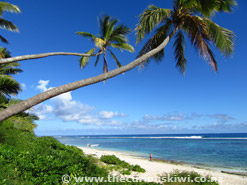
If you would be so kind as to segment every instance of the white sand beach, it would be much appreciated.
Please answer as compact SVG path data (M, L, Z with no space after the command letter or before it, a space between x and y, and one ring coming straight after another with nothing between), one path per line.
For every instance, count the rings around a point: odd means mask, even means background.
M80 148L86 155L91 154L93 154L99 157L103 155L114 155L123 160L133 165L137 164L139 165L147 171L144 173L133 173L132 172L131 177L138 177L139 179L143 179L145 180L149 178L151 179L151 178L155 179L157 178L164 173L170 173L176 171L174 170L185 171L194 171L198 173L202 176L205 177L209 175L210 176L215 178L219 180L219 184L222 185L247 185L247 178L246 176L242 176L222 173L220 170L214 169L204 168L193 166L186 164L174 164L166 162L160 161L152 161L148 160L148 155L147 158L136 156L134 152L133 153L129 152L124 152L110 151L101 149L82 147L77 147Z

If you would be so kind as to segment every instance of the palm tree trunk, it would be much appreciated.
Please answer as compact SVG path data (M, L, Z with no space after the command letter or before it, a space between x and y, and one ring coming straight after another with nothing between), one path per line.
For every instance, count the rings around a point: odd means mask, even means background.
M0 59L0 64L4 64L20 61L34 59L44 58L46 57L60 55L65 55L82 56L87 56L85 57L96 56L102 54L102 51L100 52L99 53L90 55L91 54L86 54L70 52L54 52L38 54L26 55L14 57L2 59Z
M44 101L64 93L83 87L109 79L123 73L132 69L139 65L166 47L166 46L170 40L174 35L176 32L178 28L174 28L174 29L170 35L156 48L152 50L128 64L122 67L108 72L94 77L74 82L57 87L44 92L30 98L18 104L11 106L4 110L0 112L0 121L2 121L14 115L24 111Z

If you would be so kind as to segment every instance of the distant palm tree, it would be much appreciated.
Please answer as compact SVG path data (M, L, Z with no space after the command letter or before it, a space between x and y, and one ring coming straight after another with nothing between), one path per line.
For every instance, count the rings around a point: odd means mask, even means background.
M3 12L6 11L17 13L20 13L21 12L18 6L4 2L0 2L0 28L2 28L12 31L18 31L18 27L17 29L16 25L9 21L2 18ZM5 43L8 43L7 39L5 39L1 34L0 36L0 40Z
M185 51L185 33L191 42L191 43L203 58L208 61L211 66L217 71L217 64L212 51L210 48L212 42L225 56L233 54L234 42L234 36L233 32L214 23L210 18L217 11L231 12L232 8L236 4L235 0L174 0L174 5L173 10L160 8L154 5L150 5L140 16L140 20L138 26L136 27L137 35L137 44L144 38L145 34L151 33L157 27L154 34L151 39L149 39L141 51L138 56L139 57L159 46L170 33L175 29L177 29L175 37L175 41L173 46L175 50L176 65L182 73L185 73L187 61L184 55ZM164 56L164 49L151 57L158 61L162 60Z
M96 47L99 48L99 52L102 52L103 56L103 71L104 73L108 72L108 64L106 58L106 51L109 51L111 55L116 62L117 66L119 67L123 66L121 64L115 55L110 48L111 47L119 49L120 51L125 50L132 52L134 52L134 48L129 44L127 40L126 35L130 33L131 30L127 27L123 25L116 25L118 21L117 19L110 18L109 16L105 16L100 19L99 18L100 32L101 32L98 36L98 37L90 33L84 32L75 32L79 35L89 38L93 41L94 41ZM80 62L80 67L83 68L86 66L89 60L89 57L81 57ZM94 53L96 48L93 48L86 53L88 54L92 54ZM95 66L97 65L100 55L98 55L96 59Z
M3 102L5 98L6 99L9 99L11 95L16 95L20 90L21 92L21 87L20 85L11 75L17 74L23 71L19 68L20 64L16 62L14 63L4 64L0 64L0 100L1 98ZM5 49L7 48L0 48L1 57L7 58L10 57L10 53Z

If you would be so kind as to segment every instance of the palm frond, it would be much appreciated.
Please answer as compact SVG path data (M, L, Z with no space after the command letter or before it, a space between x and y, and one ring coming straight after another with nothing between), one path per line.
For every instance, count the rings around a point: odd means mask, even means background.
M0 47L0 51L3 55L3 58L10 58L11 57L11 53L5 48L4 47ZM15 66L20 66L19 62L18 64L15 64ZM1 36L0 35L0 37L1 37Z
M18 32L19 31L15 24L14 24L11 22L7 20L0 18L0 28L6 29L10 31L17 31Z
M100 55L98 55L95 62L94 66L96 67L98 63Z
M112 34L114 30L114 28L115 24L119 21L116 19L111 19L113 20L109 19L108 22L106 29L105 27L106 31L104 36L104 40L106 41L110 40Z
M129 44L125 43L119 44L114 43L110 45L114 48L116 48L120 49L121 52L122 50L122 49L132 52L136 51L135 50L134 47Z
M157 29L155 34L152 38L148 40L142 49L139 53L137 57L138 58L146 53L147 53L152 50L159 46L166 38L169 34L170 31L172 27L172 22L169 21L168 20L166 24L162 26ZM161 50L161 51L154 55L155 56L151 57L157 61L158 61L162 60L164 56L164 50ZM147 62L150 60L146 61Z
M24 71L19 68L15 68L17 67L21 64L17 63L9 63L7 64L1 64L0 67L0 75L11 75L18 74L22 72Z
M209 19L204 18L204 21L207 23L208 27L208 31L210 35L211 40L215 43L215 46L222 52L220 53L224 53L225 56L231 55L233 53L234 47L234 42L235 36L233 32L225 28L221 27Z
M4 37L0 35L0 40L5 43L8 44L8 40L4 38Z
M158 7L154 5L150 5L140 16L139 14L139 23L138 23L136 28L135 29L137 32L137 38L136 42L138 43L144 38L145 34L149 34L152 30L162 22L166 20L170 15L171 14L171 10L169 9L163 9Z
M100 18L98 18L98 20L100 28L101 34L102 37L105 38L107 31L107 30L109 23L110 16L104 16Z
M90 57L86 57L82 56L80 59L80 66L81 70L82 68L86 68L85 67L88 63ZM90 55L94 53L95 49L94 47L93 49L92 49L87 52L86 53L86 54L90 54Z
M185 47L185 41L184 36L181 30L180 30L175 37L175 41L173 46L175 49L175 58L177 62L176 65L176 67L178 67L181 73L182 72L184 74L186 70L187 61L184 55L185 51L184 53Z
M209 63L216 72L217 70L217 63L214 57L213 53L209 47L208 43L210 40L210 35L208 31L206 22L202 21L204 20L198 16L195 16L187 15L185 20L185 24L183 26L184 29L187 33L191 40L192 46L193 44L197 51L198 50L200 55L207 61L209 62Z
M84 37L88 38L93 41L97 38L96 36L90 33L86 32L76 32L76 34L77 34Z
M182 8L191 10L192 9L193 9L198 6L198 0L173 0L173 7L176 9L178 9L182 7Z
M228 13L233 11L235 5L236 6L238 5L236 1L237 0L219 0L217 1L218 3L217 11L222 12L220 11L226 12Z
M0 93L1 95L6 97L7 95L7 97L11 95L17 95L20 90L21 92L21 85L19 83L9 76L5 75L0 75Z
M119 35L123 35L124 36L130 33L131 31L131 29L124 25L120 25L116 26L111 35L111 37L118 36Z
M198 4L196 8L203 16L209 17L213 15L217 12L228 12L228 13L232 11L234 6L238 5L237 4L235 0L198 0Z
M228 12L228 13L232 11L234 6L238 5L237 4L235 0L173 0L174 7L177 9L181 8L189 10L192 12L196 12L206 17L209 17L213 15L217 12Z
M19 7L15 5L4 2L0 2L0 16L1 16L3 11L7 11L13 13L20 13L21 11Z
M109 50L111 55L116 62L116 63L119 68L122 67L121 63L119 61L112 51L109 49L107 50Z
M110 43L116 43L121 44L129 42L128 41L126 37L124 35L120 34L121 35L116 35L111 37Z

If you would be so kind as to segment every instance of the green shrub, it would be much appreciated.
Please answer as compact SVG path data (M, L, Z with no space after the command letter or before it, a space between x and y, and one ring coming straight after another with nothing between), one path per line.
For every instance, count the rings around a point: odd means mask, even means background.
M85 176L89 177L93 176L106 177L108 174L106 170L97 166L86 157L81 150L76 147L64 145L52 137L36 137L33 133L15 129L10 126L5 122L4 124L0 123L0 184L61 184L61 177L66 174L77 176Z
M101 156L100 160L105 163L108 164L119 166L128 170L129 171L134 171L143 173L146 172L145 169L142 168L138 165L131 165L128 163L119 159L119 158L114 155L104 155L102 156ZM128 173L127 171L126 173Z
M131 173L131 172L128 168L127 170L123 170L120 172L124 175L130 175Z
M144 173L146 172L145 169L141 168L139 165L135 165L133 166L132 167L132 171L134 171Z
M120 165L122 161L114 155L102 155L100 159L101 161L107 164Z

